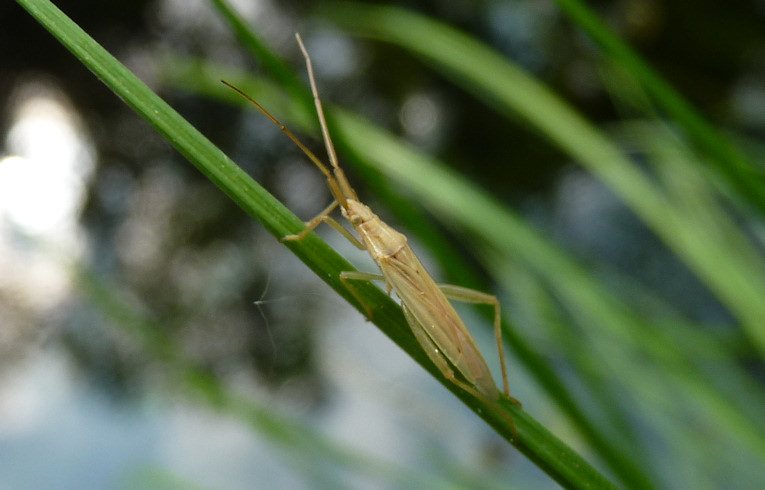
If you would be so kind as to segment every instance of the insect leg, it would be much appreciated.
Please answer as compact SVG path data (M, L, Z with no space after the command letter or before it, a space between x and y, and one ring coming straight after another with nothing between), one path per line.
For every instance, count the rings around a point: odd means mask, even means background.
M361 250L365 250L364 245L344 227L329 215L338 205L338 201L334 201L318 215L311 220L305 223L306 228L298 234L288 235L281 238L280 241L284 242L285 241L302 240L322 222L326 222L347 239L357 248Z
M332 227L338 232L351 242L354 246L360 250L366 250L363 244L350 232L333 218L326 216L323 220Z
M298 234L288 235L281 238L280 241L302 240L322 222L327 220L330 214L338 205L338 201L333 201L331 204L315 217L309 221L305 223L306 228Z
M408 324L415 337L429 358L439 370L445 378L477 399L481 400L494 411L507 421L516 439L517 439L517 431L514 420L498 407L497 401L480 392L471 384L456 377L449 363L440 350L430 337L420 322L412 314L405 305L401 305ZM385 280L384 276L378 274L355 271L345 271L340 274L341 280L362 306L366 308L370 319L373 314L349 282L353 280L361 280L368 281ZM475 298L468 293L477 293L484 296L491 296L485 293L481 293L457 286L443 285L447 290L444 294L448 297L454 293L455 299L461 299L466 293L469 298ZM520 402L506 394L507 400L520 406ZM469 302L480 303L484 302L473 299Z
M459 286L444 284L438 284L439 287L446 297L454 300L476 304L485 304L494 306L495 313L494 322L495 339L497 344L503 380L503 390L506 397L515 404L522 405L517 400L509 395L509 386L502 338L501 327L500 304L496 296L486 293Z
M385 280L384 276L380 274L370 273L358 271L345 271L341 273L341 277L347 280L377 281L383 281Z
M340 279L346 287L366 311L368 319L372 319L373 315L372 310L361 297L355 287L350 284L350 281L358 280L363 281L384 281L385 279L383 275L357 271L342 271L339 277ZM390 288L388 288L388 294L390 294Z

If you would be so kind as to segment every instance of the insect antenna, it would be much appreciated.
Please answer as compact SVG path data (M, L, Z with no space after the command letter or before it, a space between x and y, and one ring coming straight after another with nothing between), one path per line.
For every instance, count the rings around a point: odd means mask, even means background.
M357 200L359 199L347 180L344 173L340 167L334 146L331 139L322 104L318 91L313 70L311 59L304 45L300 34L296 32L295 36L306 62L306 65L315 105L320 123L324 142L335 177L345 198ZM341 205L345 206L345 199L338 199Z
M227 81L221 80L222 83L235 91L247 100L257 108L284 132L319 169L326 177L332 194L339 203L344 206L346 201L346 195L344 192L344 186L349 187L343 174L340 178L345 184L340 184L335 172L330 171L328 167L304 144L283 124L272 115L262 106L255 100L240 89ZM339 168L332 166L335 169ZM353 197L356 197L354 192Z

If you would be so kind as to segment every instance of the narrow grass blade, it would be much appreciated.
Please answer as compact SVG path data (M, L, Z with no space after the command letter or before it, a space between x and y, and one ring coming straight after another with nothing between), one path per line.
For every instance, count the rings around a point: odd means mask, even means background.
M297 232L303 226L300 221L251 179L218 149L199 133L66 16L47 0L16 0L111 89L144 118L215 184L225 192L241 207L261 222L275 237ZM519 436L516 446L563 486L574 488L614 488L612 484L577 454L550 433L523 411L509 405L504 408L515 421ZM400 309L376 287L358 287L358 292L375 312L374 322L407 352L453 391L510 441L513 435L504 417L461 391L442 377L420 349L406 325ZM340 271L353 269L316 236L308 239L290 243L291 250L323 279L348 299L350 295L337 279Z

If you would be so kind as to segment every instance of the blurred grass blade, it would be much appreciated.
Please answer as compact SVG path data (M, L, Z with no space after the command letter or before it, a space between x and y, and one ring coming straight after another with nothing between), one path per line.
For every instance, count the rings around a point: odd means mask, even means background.
M463 87L499 112L512 116L520 115L605 183L677 254L735 315L761 353L765 355L765 302L761 299L765 288L765 265L762 258L744 238L736 239L736 250L732 250L726 237L709 234L703 223L690 217L687 210L673 202L622 150L556 95L504 57L455 29L402 9L353 3L334 3L322 9L326 16L352 33L397 44L427 60ZM483 231L499 240L511 240L507 234L502 237L488 227L498 228L496 224L487 222ZM455 205L443 201L440 205L470 221ZM467 201L468 209L472 211L478 207L475 202ZM398 169L398 177L409 180L403 170ZM485 217L490 214L481 209L480 216Z
M291 99L303 99L307 109L314 103L305 90L300 80L291 69L286 66L282 60L271 51L263 41L250 30L245 20L238 13L230 3L225 0L208 0L227 23L242 45L246 47L256 61L262 64L266 71L277 80L282 90L286 91Z
M639 81L658 106L692 139L697 147L702 149L711 159L702 161L707 163L725 180L759 210L760 215L765 215L765 193L763 189L765 182L761 169L755 169L732 143L728 141L711 125L679 94L626 44L612 32L603 21L580 0L555 0L556 4L594 40L603 50L611 62L618 64Z

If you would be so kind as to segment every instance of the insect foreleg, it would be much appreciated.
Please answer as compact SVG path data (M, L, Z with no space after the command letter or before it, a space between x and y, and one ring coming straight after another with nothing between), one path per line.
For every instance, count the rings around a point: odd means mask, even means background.
M340 204L336 201L334 201L319 214L311 220L305 223L306 228L298 234L284 236L279 240L282 241L302 240L323 221L330 219L329 214Z
M476 304L483 304L492 305L495 311L494 322L495 339L497 344L503 380L503 390L506 397L514 403L521 405L518 401L509 395L509 386L503 347L501 327L500 304L496 296L464 287L446 284L439 284L439 289L443 292L446 297L454 300Z
M318 215L311 220L305 223L306 228L298 234L290 235L280 238L282 242L287 241L302 240L322 222L326 222L347 239L357 248L361 250L365 250L364 245L352 234L344 227L329 215L338 205L338 201L334 201Z

